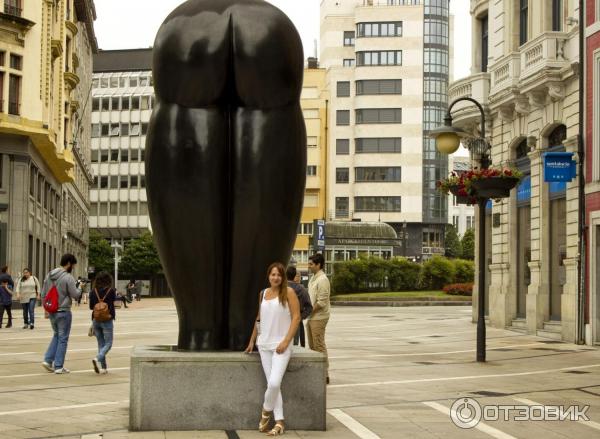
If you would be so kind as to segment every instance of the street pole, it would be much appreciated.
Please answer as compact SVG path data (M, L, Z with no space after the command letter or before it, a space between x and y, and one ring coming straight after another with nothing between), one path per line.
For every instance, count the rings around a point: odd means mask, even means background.
M486 198L478 198L479 214L479 241L478 256L479 260L478 267L479 276L478 285L478 309L477 332L477 362L486 362L486 337L485 314L485 279L486 257L485 244L486 218L485 211L488 199Z
M117 288L118 282L118 249L115 245L114 252L115 250L114 259L114 282L115 288L118 292L118 286Z

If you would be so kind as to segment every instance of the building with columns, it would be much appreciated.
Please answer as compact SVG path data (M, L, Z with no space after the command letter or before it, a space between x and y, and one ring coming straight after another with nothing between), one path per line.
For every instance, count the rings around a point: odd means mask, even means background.
M488 267L486 286L477 285L473 303L473 317L477 315L477 298L482 291L486 298L486 310L491 325L576 343L582 321L579 310L578 250L579 234L578 218L579 212L578 177L569 182L545 183L543 172L543 153L555 151L577 152L579 125L578 95L579 91L578 0L535 1L531 0L471 0L473 39L472 71L470 76L452 83L449 89L450 100L469 95L485 105L488 139L491 143L492 166L511 165L520 169L525 176L509 198L496 202L486 211ZM453 114L455 123L474 132L479 132L479 112L474 105L460 103Z
M327 184L327 220L344 221L383 222L392 226L398 235L409 241L402 247L407 256L421 259L444 253L444 232L448 217L447 197L436 190L436 182L448 174L448 158L437 152L434 140L428 137L429 131L441 124L447 105L447 88L452 69L452 18L449 13L449 0L322 0L321 5L321 66L327 70L327 86L330 91L328 142L330 146L328 157L329 174Z
M36 276L42 278L48 270L58 264L61 254L68 251L76 255L79 262L73 274L84 276L87 271L87 247L88 185L91 180L89 140L89 110L86 106L91 84L92 54L98 49L94 30L95 10L93 0L23 1L4 1L0 18L0 265L8 264L13 274L19 273L23 268L31 268Z

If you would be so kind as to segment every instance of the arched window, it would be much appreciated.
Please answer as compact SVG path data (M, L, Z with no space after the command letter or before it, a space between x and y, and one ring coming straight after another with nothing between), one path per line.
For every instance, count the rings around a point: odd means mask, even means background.
M527 139L523 138L521 142L517 145L515 149L516 157L518 159L525 157L527 157L528 151L529 153L529 148L527 144Z
M566 125L562 124L553 129L553 130L548 136L548 149L553 147L562 145L567 136L567 130Z

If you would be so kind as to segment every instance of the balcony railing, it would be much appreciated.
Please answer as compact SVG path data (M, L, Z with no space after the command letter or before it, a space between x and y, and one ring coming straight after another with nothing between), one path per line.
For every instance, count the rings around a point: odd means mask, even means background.
M5 2L4 5L4 13L6 14L15 16L20 17L22 16L22 9L20 3L20 1L17 5L12 2Z
M399 6L418 5L422 4L423 0L363 0L363 6Z
M8 110L9 114L16 115L20 115L20 103L16 102L9 102Z
M491 77L490 94L494 94L500 90L511 87L516 86L518 83L520 75L521 58L519 53L511 53L505 57L499 62L489 67Z
M568 34L561 32L545 32L536 38L526 43L522 46L520 51L522 72L520 76L522 80L545 68L554 68L559 69L568 65L568 57L565 51L568 39Z
M330 210L328 213L328 220L351 220L353 217L353 211L345 209L338 209L334 210Z

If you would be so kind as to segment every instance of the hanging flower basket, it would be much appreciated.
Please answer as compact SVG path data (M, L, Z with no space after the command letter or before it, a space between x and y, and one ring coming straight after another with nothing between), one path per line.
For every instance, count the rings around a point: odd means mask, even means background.
M472 187L478 197L495 199L502 198L506 198L510 196L510 190L514 188L519 182L521 178L515 177L495 176L474 180L472 182Z
M437 182L436 186L439 191L446 194L451 193L457 197L457 203L462 204L476 204L478 198L490 198L495 199L509 197L511 189L515 187L521 179L522 175L518 170L510 168L491 168L480 170L473 170L460 173L452 172L448 178Z

